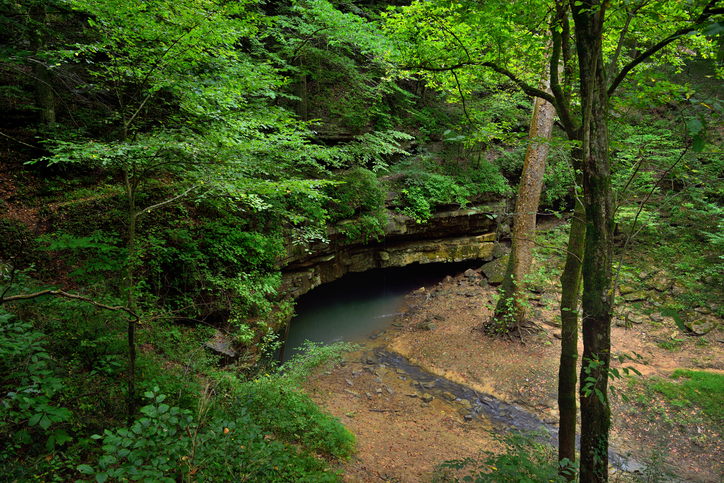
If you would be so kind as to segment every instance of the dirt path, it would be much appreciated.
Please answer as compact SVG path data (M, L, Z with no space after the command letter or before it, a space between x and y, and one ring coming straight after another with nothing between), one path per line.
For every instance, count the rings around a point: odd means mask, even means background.
M449 277L439 286L422 288L407 296L407 305L403 314L391 328L348 357L348 363L321 374L307 386L311 393L357 436L357 453L343 468L345 482L429 482L438 464L446 460L478 456L481 450L497 451L500 445L490 435L491 421L477 418L466 422L465 401L448 401L440 392L422 387L414 377L375 360L373 350L383 348L399 353L426 370L473 389L480 395L487 394L525 409L549 424L557 425L557 370L560 348L559 329L546 323L556 319L557 295L544 295L534 302L536 323L545 330L524 338L524 344L488 338L474 329L489 316L495 289L480 284L482 277L476 275ZM612 444L621 454L630 453L636 460L646 460L655 448L666 450L672 469L689 481L718 482L724 469L724 446L718 433L700 422L696 414L680 415L639 382L619 381L613 384L633 397L627 404L620 398L614 399ZM653 341L672 336L665 320L658 328L643 324L630 328L614 327L611 334L614 353L641 354L648 364L635 364L645 378L668 375L677 367L724 369L724 346L712 335L712 342L706 345L688 339L676 353L662 349ZM427 403L423 398L426 394L435 397Z

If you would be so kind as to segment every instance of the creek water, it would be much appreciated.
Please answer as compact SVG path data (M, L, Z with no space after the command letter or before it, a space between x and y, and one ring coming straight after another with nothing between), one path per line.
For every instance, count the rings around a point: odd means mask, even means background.
M305 340L327 344L340 341L358 343L367 342L374 332L388 328L403 309L404 296L415 289L436 284L448 275L454 276L470 268L480 267L480 262L419 265L415 264L407 267L382 269L350 274L336 281L321 286L304 295L298 299L287 340L284 361L289 360ZM541 436L541 440L553 445L557 445L557 427L543 422L535 415L515 405L502 402L487 394L479 394L471 389L425 371L411 364L398 354L377 350L375 355L380 363L402 370L422 383L433 383L439 392L447 391L461 399L467 399L473 403L472 417L484 417L500 430L504 431L514 429L525 432L537 432L548 436ZM609 456L613 465L627 471L639 470L643 466L637 462L619 455L614 448L609 448Z
M480 263L413 264L409 266L372 270L366 272L349 274L338 280L318 287L298 299L289 332L283 361L289 360L305 340L327 344L340 341L358 343L366 341L375 331L387 328L401 311L405 295L419 287L438 283L447 275L453 275L472 267L479 267Z

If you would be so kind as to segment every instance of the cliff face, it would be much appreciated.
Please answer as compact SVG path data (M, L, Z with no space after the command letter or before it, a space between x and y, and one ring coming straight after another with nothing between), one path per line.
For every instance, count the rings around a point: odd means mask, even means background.
M289 247L286 258L280 261L283 277L281 292L287 297L296 298L320 285L337 279L350 272L360 272L375 268L400 267L415 263L457 262L469 260L488 260L492 258L497 222L493 214L501 211L503 201L464 209L440 211L425 223L420 223L402 214L389 212L384 238L379 241L365 244L348 240L337 229L331 228L328 233L329 243L319 243L305 248Z

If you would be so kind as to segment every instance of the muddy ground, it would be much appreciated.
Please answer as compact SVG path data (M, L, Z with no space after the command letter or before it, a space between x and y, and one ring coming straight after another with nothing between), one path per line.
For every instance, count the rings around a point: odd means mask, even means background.
M477 329L490 317L495 288L485 285L479 273L450 277L436 286L422 287L407 296L403 314L383 333L374 335L359 351L349 354L346 364L323 370L308 385L309 392L357 436L357 453L340 467L346 482L429 482L439 474L438 465L447 460L481 456L481 451L500 451L501 444L493 437L495 422L483 417L471 417L466 401L484 400L489 395L532 413L553 428L557 427L557 370L560 351L560 329L554 326L559 304L556 293L537 295L533 301L535 333L524 335L523 342L489 338ZM721 331L709 333L708 339L688 338L674 351L663 349L661 341L672 337L673 320L611 328L614 354L640 354L646 363L624 364L635 367L643 374L612 383L621 393L630 396L627 403L622 396L614 398L611 443L617 453L629 457L632 463L649 461L655 451L665 454L666 466L687 481L720 482L724 473L724 446L721 435L696 409L671 407L650 386L651 381L671 374L676 367L724 371L724 343ZM379 359L379 350L394 351L424 369L470 388L469 396L455 397L421 379Z

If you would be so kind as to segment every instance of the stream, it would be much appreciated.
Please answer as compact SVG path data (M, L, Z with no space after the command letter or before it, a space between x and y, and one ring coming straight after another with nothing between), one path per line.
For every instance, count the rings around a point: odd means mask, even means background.
M432 264L374 270L362 273L349 274L337 281L320 286L299 298L289 331L284 361L289 360L305 340L327 344L337 342L365 343L380 332L391 328L392 324L403 309L405 295L418 288L438 284L445 276L463 272L468 268L477 267L480 263L465 262L456 264ZM472 406L470 414L466 419L485 418L500 431L515 429L524 432L541 434L540 441L557 446L558 438L558 426L545 423L535 415L516 405L503 402L488 394L477 393L472 389L426 371L412 364L399 354L378 348L374 352L378 363L403 371L422 385L433 385L437 392L449 392L459 400L468 400ZM641 465L618 454L614 449L609 449L609 457L612 465L627 471L640 469Z
M415 264L405 267L370 270L366 272L349 274L338 280L316 288L298 299L287 339L284 362L289 360L305 340L327 344L337 342L363 343L376 331L387 329L401 311L406 294L422 286L436 284L447 275L462 272L471 267L478 267L480 263L462 262L464 263Z

